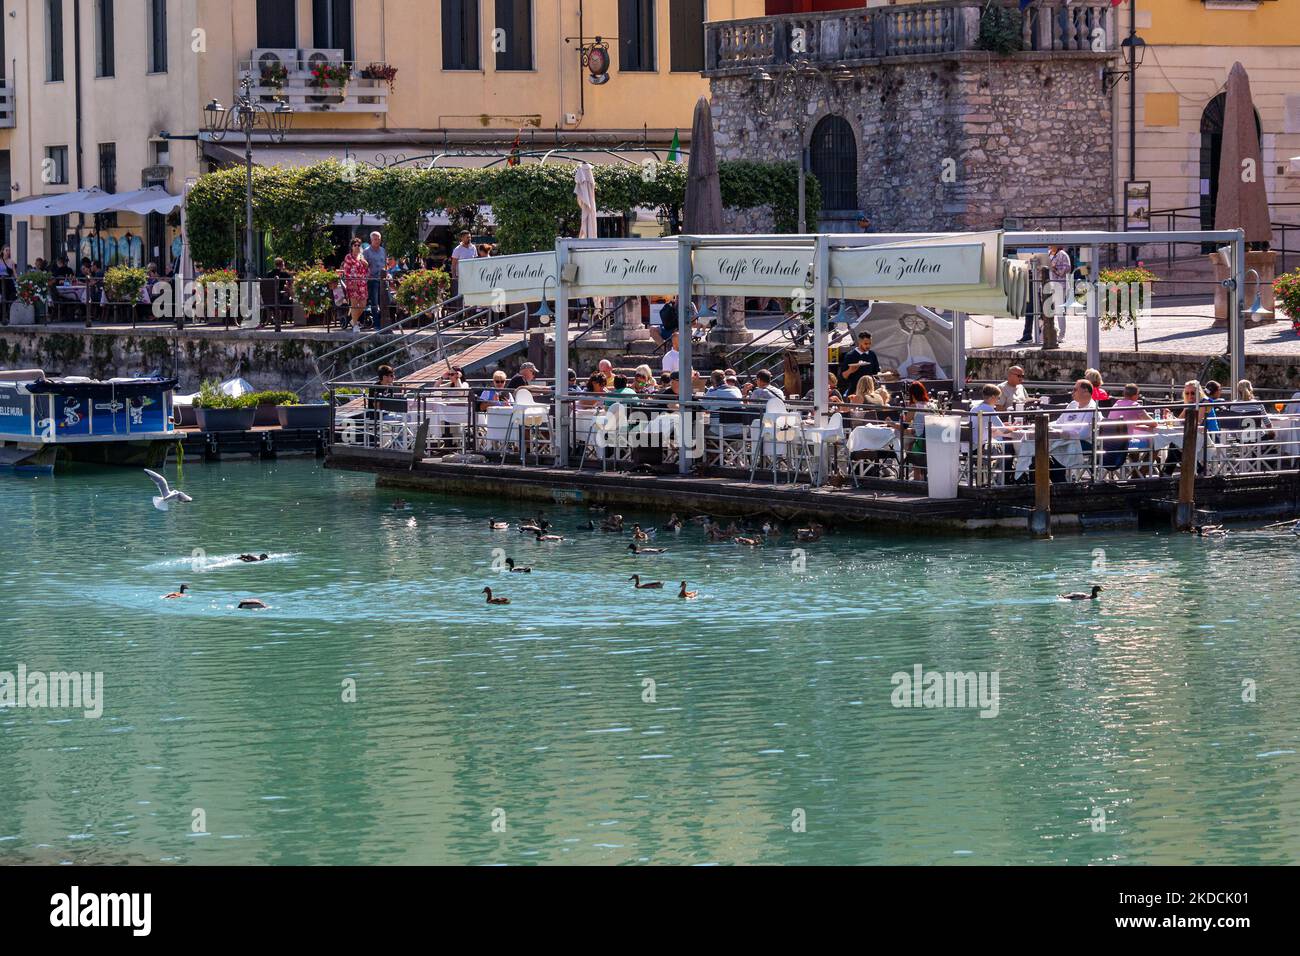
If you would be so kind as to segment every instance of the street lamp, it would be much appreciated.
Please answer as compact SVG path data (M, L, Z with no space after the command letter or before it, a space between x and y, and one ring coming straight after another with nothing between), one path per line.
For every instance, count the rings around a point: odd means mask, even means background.
M265 129L275 143L283 142L293 111L286 103L280 102L271 110L256 102L253 93L254 79L251 74L244 74L239 81L240 91L231 107L227 109L214 98L204 108L204 130L213 142L221 142L233 128L243 132L245 143L246 185L245 208L245 270L247 279L253 280L257 278L253 260L254 235L253 218L253 169L252 132L259 127Z
M780 110L782 101L790 101L799 142L798 197L799 233L806 233L806 175L809 163L806 137L808 118L807 103L816 96L826 95L827 99L840 92L852 78L852 71L841 65L826 72L806 58L800 57L771 72L761 67L751 75L751 85L758 114L769 119Z
M1135 34L1131 34L1120 43L1124 64L1124 69L1103 69L1103 92L1110 93L1122 79L1129 79L1132 83L1136 69L1142 65L1146 45L1144 40Z

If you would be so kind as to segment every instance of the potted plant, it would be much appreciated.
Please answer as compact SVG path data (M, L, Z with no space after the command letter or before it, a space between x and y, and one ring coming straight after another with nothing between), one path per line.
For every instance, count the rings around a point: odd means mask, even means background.
M53 278L48 272L32 270L21 274L17 280L17 298L11 308L10 317L10 325L34 325L38 310L47 306L50 300L50 286Z
M227 395L220 390L219 383L213 380L204 381L194 402L197 424L202 431L247 431L253 427L256 411L253 395L233 396Z
M331 63L325 62L311 67L309 85L323 90L336 89L336 93L313 97L313 101L325 105L340 103L345 99L348 83L351 77L351 67L345 63Z
M279 102L285 101L283 90L288 78L288 70L282 63L274 62L261 66L260 77L261 85L276 90L272 95L262 97L262 101Z
M333 284L339 281L338 273L331 270L314 267L305 268L295 273L293 280L294 295L297 306L301 308L305 324L327 318L334 307Z
M239 319L242 300L238 274L232 269L215 269L204 272L196 278L195 283L202 297L194 309L195 316L207 319L226 318Z
M295 392L284 390L268 390L253 393L249 398L255 411L254 426L272 426L279 423L279 417L277 413L278 406L298 402L298 396Z
M1100 326L1104 329L1121 328L1128 324L1133 330L1135 352L1139 351L1138 326L1139 315L1152 307L1152 284L1160 279L1139 262L1136 267L1104 270L1099 273L1098 293L1103 295Z
M360 71L360 77L368 79L382 80L388 83L390 94L394 91L395 77L398 71L397 67L377 62L372 62Z
M1273 286L1276 301L1280 304L1282 309L1291 320L1293 331L1300 335L1300 268L1277 277L1274 281Z
M450 275L443 269L422 269L405 273L399 282L395 296L397 302L410 316L425 311L442 301L450 288Z
M284 400L279 403L276 409L278 421L282 428L315 429L329 428L332 421L332 409L327 402L305 404L300 402L294 394L291 400Z
M104 273L104 288L109 302L133 305L139 302L141 292L147 281L146 269L123 266L112 266Z

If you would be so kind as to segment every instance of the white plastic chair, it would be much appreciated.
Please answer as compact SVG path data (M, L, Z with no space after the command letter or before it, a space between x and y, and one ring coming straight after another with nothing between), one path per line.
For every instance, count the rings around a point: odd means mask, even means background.
M798 427L801 456L807 463L813 484L819 484L823 480L824 456L829 449L835 456L837 465L839 448L845 444L845 436L842 413L836 411L828 419L826 425L820 426L804 423L801 419Z
M773 485L776 484L780 461L788 458L790 447L798 440L799 414L789 412L783 399L775 396L769 399L762 418L751 427L751 437L756 443L751 455L751 467L750 482L754 480L760 460L766 457L772 464Z
M603 413L595 418L592 429L592 437L599 451L602 465L602 471L606 471L612 454L615 461L619 461L620 449L625 449L628 444L627 440L628 422L626 405L617 402L610 405Z
M520 387L515 394L515 401L506 424L505 438L502 444L502 464L504 464L507 450L512 437L516 435L522 464L526 466L530 431L535 440L538 430L548 423L549 415L547 406L537 403L528 388Z

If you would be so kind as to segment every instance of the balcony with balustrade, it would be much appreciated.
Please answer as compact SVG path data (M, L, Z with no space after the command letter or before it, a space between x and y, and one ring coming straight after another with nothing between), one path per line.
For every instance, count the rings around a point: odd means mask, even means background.
M724 76L801 61L827 65L863 66L921 56L957 55L982 51L1077 56L1115 55L1119 45L1119 22L1109 0L1037 0L1020 15L1019 36L1007 35L995 46L990 35L981 31L981 17L988 0L940 0L936 2L813 13L790 14L706 23L706 76ZM1013 0L994 0L1014 16L1019 5Z
M250 59L239 62L237 79L245 75L253 77L252 95L257 103L271 110L279 103L287 104L295 113L330 112L384 114L388 113L389 80L371 75L367 64L344 61L342 50L284 50L254 49Z

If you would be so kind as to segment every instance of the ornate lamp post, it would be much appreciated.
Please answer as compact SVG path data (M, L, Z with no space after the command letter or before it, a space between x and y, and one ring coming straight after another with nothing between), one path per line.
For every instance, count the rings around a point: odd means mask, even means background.
M840 91L852 77L851 71L843 65L827 71L816 66L810 59L800 57L770 72L760 67L751 77L757 113L767 119L780 114L783 102L789 102L796 127L800 151L798 175L798 216L800 233L807 233L806 212L806 175L809 164L809 153L806 141L808 118L808 103L823 94L829 99Z
M214 98L204 108L205 121L204 130L214 142L221 142L233 128L243 132L245 143L246 184L245 209L245 271L247 280L257 279L253 258L254 240L253 211L253 167L252 132L259 127L269 132L273 142L283 142L293 111L286 103L280 102L271 110L255 102L252 89L255 84L253 76L248 73L239 79L240 91L230 109L225 108Z

